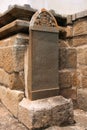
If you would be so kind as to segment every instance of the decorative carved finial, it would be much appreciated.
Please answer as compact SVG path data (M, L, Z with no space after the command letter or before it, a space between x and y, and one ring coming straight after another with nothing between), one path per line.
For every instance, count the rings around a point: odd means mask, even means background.
M58 26L56 20L52 14L45 9L44 8L42 9L41 10L36 12L33 16L30 23L30 26L38 26L51 27L57 27Z

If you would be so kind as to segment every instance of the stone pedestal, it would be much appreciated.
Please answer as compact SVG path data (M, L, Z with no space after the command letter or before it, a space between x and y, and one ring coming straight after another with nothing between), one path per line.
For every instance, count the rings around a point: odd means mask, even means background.
M20 121L31 130L38 129L42 129L46 128L50 126L57 125L57 126L61 125L65 123L68 124L68 123L72 124L74 120L73 119L73 105L71 101L66 99L61 96L54 96L56 97L52 97L44 99L33 101L28 100L30 99L26 99L24 98L19 104L19 111L18 115L19 121Z

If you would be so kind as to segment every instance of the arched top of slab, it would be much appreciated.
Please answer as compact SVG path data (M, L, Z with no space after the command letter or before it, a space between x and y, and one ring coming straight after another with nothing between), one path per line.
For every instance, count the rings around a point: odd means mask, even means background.
M58 26L57 22L53 15L45 9L41 9L41 10L36 12L33 16L30 22L30 27L36 27L34 26L38 27L36 26L47 27L53 27L57 28Z

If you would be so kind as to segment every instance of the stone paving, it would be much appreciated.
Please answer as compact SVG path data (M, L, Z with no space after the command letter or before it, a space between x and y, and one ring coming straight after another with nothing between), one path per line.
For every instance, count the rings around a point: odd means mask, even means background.
M18 120L14 118L12 114L0 103L0 130L28 130L25 126L18 122Z
M3 104L0 103L0 130L30 130L27 128L16 119L15 119L11 113L5 108ZM73 126L59 127L56 126L48 128L49 129L44 129L47 130L87 130L87 112L85 112L81 110L77 109L79 110L75 110L74 112L75 116L75 120L76 122Z

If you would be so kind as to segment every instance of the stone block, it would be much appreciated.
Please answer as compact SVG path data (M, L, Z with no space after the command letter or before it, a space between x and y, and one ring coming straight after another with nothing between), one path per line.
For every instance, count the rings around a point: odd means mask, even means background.
M82 86L83 88L87 88L87 76L83 76L81 77L82 79Z
M74 23L73 30L73 36L75 36L86 35L87 33L87 20L86 19L82 19L78 21L75 22L77 23Z
M81 84L81 75L80 70L75 70L77 71L72 71L72 86L76 88L79 88Z
M16 72L18 72L24 69L24 56L28 42L29 41L26 35L21 34L17 34L19 35L16 35L12 37L8 38L4 40L1 40L0 43L0 67L4 69L6 72L11 73L15 71Z
M61 96L55 96L57 97L53 97L45 99L38 100L34 101L30 101L27 99L23 99L19 104L19 109L18 118L20 122L21 122L31 130L35 129L39 129L43 128L43 129L49 126L58 125L60 125L65 122L69 123L73 123L73 105L71 101L66 99Z
M80 69L83 76L87 76L87 66L81 66Z
M10 46L10 47L14 45L28 45L29 40L29 36L27 34L19 33L17 34L12 36L5 39L0 40L0 45L1 47L5 47Z
M18 32L24 33L28 33L29 23L30 22L25 20L21 19L23 20L15 19L17 20L13 19L15 20L13 21L8 24L7 24L4 26L0 28L0 40L3 39L4 39L15 34L20 33Z
M73 36L73 30L72 26L67 26L65 30L66 30L66 38L69 38Z
M77 94L77 100L79 108L85 111L87 111L87 88L83 89L78 89Z
M14 63L13 54L13 47L7 47L3 48L2 46L1 50L2 48L3 56L3 69L8 72L11 73L13 72L13 67L14 69L13 63L14 65L13 61Z
M60 39L64 39L69 38L73 36L73 30L72 26L63 27L59 26L59 37Z
M77 88L73 87L74 88L69 88L60 90L60 95L61 95L66 98L69 99L70 98L72 100L74 108L78 108L77 99Z
M73 14L72 17L72 21L75 21L76 17L76 14Z
M0 49L0 68L4 67L3 66L3 52L1 48Z
M9 86L7 86L11 89L20 90L24 90L24 72L22 71L18 73L14 73L10 75L9 76Z
M86 67L87 65L87 46L83 46L85 47L78 47L77 52L77 63L78 63L80 68L83 68L83 66Z
M60 48L59 51L59 69L63 69L66 68L66 58L67 60L66 55L67 51L66 48Z
M61 95L66 98L71 98L72 100L76 100L77 98L77 88L66 88L68 89L64 89L60 90L60 95Z
M7 88L3 86L0 86L0 100L2 101L5 97L7 90Z
M37 10L35 10L30 7L27 7L25 4L24 6L14 5L13 7L12 5L10 9L9 7L5 14L3 14L0 18L0 27L4 26L9 23L13 21L15 17L15 19L20 19L30 21L30 20L32 16L35 12Z
M58 45L60 49L64 47L70 47L69 44L68 40L64 40L60 39L59 38Z
M76 13L76 19L83 18L86 16L87 16L87 11L85 11L87 10Z
M70 68L75 69L77 66L77 53L76 49L70 48L60 48L59 51L59 68L61 69Z
M23 46L17 46L19 45L10 47L9 46L5 48L2 47L3 51L2 49L3 55L3 66L4 70L8 72L9 73L11 73L15 71L16 72L18 72L24 69L24 56L25 48L27 47Z
M0 84L2 84L7 87L11 89L24 90L24 72L22 71L18 73L15 73L9 74L2 69L0 69Z
M72 39L73 45L73 47L77 47L82 45L86 45L87 43L87 36L85 35L80 35L82 36L75 37Z
M60 89L69 88L73 87L72 86L72 74L71 76L72 73L70 71L66 70L62 71L60 71L59 74L59 83Z
M87 130L82 126L72 125L74 126L66 126L60 127L56 126L50 127L44 130Z
M17 72L25 70L24 69L24 57L26 49L26 46L16 46L14 47L13 48L13 71Z
M11 113L16 117L18 116L18 108L19 102L23 99L24 95L25 94L21 91L11 90L8 88L3 87L5 86L0 86L0 98L2 102Z
M85 52L87 49L87 48L81 48L83 47L77 49L77 64L81 65L85 65L86 61L85 63Z
M72 24L72 15L67 15L67 24Z
M66 67L69 68L75 69L77 66L77 53L76 49L70 48L68 49L67 50L67 55L66 53L67 57L66 62Z

